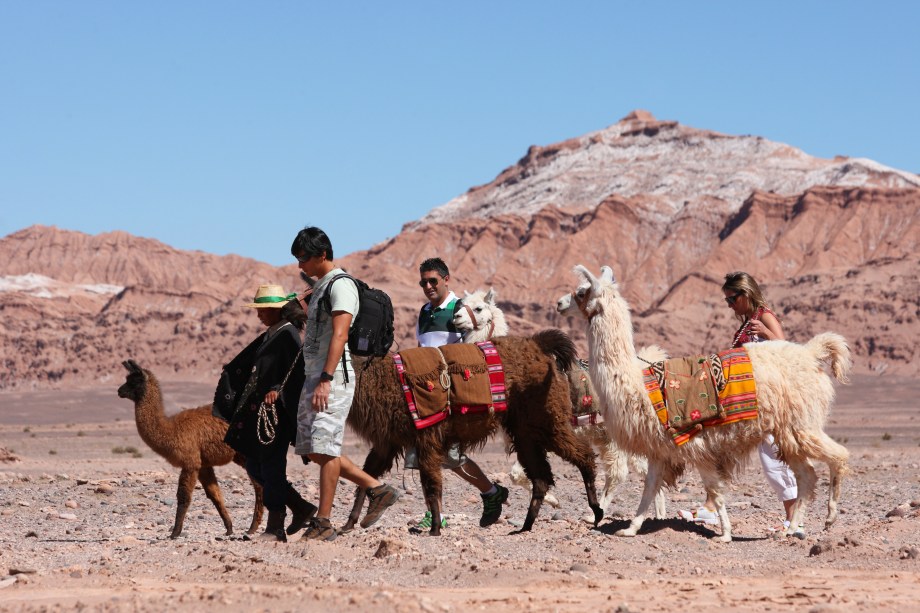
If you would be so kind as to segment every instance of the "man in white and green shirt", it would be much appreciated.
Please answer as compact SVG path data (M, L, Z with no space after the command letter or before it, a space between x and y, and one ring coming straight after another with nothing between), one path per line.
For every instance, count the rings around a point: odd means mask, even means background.
M462 341L462 335L453 324L454 314L463 304L449 288L450 275L447 265L439 258L429 258L420 265L420 285L428 301L420 310L416 330L419 347L435 347ZM483 500L484 510L479 522L481 527L492 525L500 518L502 505L508 499L508 489L494 483L486 476L478 465L461 452L458 446L452 446L448 451L443 467L449 469L478 489ZM405 466L409 468L418 468L417 459L414 449L407 450ZM431 528L431 514L430 510L414 529L426 530Z

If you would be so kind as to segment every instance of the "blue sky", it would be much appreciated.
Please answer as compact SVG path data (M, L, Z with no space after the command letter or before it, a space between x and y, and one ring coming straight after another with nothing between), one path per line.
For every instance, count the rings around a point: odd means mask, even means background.
M365 249L399 233L403 224L494 176L520 158L531 144L545 145L606 127L638 107L694 127L734 134L754 134L793 145L813 155L868 157L897 168L920 173L920 3L908 2L477 2L138 2L0 1L0 237L35 223L92 233L123 230L181 248L243 255L275 264L288 263L291 238L306 224L325 228L339 254Z

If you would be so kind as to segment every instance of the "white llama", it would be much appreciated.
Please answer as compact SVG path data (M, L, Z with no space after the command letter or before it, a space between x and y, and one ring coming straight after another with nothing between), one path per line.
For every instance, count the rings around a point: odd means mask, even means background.
M556 310L564 313L574 306L586 320L592 382L604 400L605 423L613 439L627 451L648 457L649 468L640 505L628 528L616 532L620 536L634 536L640 530L654 495L663 484L672 485L687 467L698 469L707 493L717 505L722 534L715 539L726 543L731 540L731 527L723 497L724 485L737 473L767 432L772 434L782 457L797 477L799 495L786 536L803 522L805 506L814 498L817 476L809 460L819 460L829 465L830 488L825 530L835 522L842 478L847 472L848 451L823 432L835 393L831 379L824 371L821 363L828 363L837 381L845 382L851 365L849 350L843 337L833 333L822 333L803 345L780 340L744 345L751 359L756 384L759 418L702 430L696 437L677 447L658 420L644 386L641 367L637 367L629 306L620 294L610 267L602 267L600 280L581 265L573 270L582 280L575 290L559 299Z
M599 505L605 512L613 501L615 488L627 479L630 470L645 476L648 462L641 456L623 452L610 437L604 425L599 408L599 399L584 368L575 365L567 374L569 380L573 405L573 429L576 435L589 443L597 450L604 468L605 483ZM507 335L508 329L504 314L495 302L496 292L491 288L487 291L465 292L462 309L455 314L453 321L455 327L463 333L463 342L472 343L483 341L493 337ZM513 483L530 492L532 485L517 460L509 473ZM639 351L643 358L653 361L666 359L666 355L659 347L649 347ZM663 490L655 499L656 518L664 518L667 509ZM586 397L591 404L591 412L578 418L577 414L582 412L577 409ZM561 505L557 498L548 492L543 501L557 508ZM593 516L587 516L585 521L594 522Z

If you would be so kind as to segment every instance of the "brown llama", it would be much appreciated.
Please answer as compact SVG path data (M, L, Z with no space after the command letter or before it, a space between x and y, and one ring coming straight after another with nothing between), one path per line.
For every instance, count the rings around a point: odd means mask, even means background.
M415 428L391 357L373 358L357 364L355 393L347 423L372 447L363 469L376 478L390 470L396 457L410 447L417 447L421 482L428 507L432 513L431 536L439 536L441 527L442 463L450 446L458 442L463 451L482 447L499 429L503 429L533 485L532 495L526 518L519 532L530 531L541 507L545 494L555 481L546 454L552 452L577 467L582 476L596 525L603 517L595 489L594 454L589 444L574 435L570 422L570 405L568 381L556 365L570 366L575 358L575 348L568 336L558 330L547 330L530 337L502 337L493 340L504 367L507 399L507 412L455 416L420 430ZM354 526L362 505L356 504L345 528Z
M603 413L599 398L587 373L587 364L577 360L573 367L565 370L569 383L572 410L573 430L575 434L595 447L601 460L605 480L599 504L605 513L613 501L616 487L627 480L630 470L644 476L647 472L647 462L643 456L624 452L610 437L603 423ZM507 335L509 330L504 314L497 304L495 290L491 288L487 291L464 292L463 307L454 315L453 322L456 328L463 333L463 342L473 343ZM531 485L519 462L515 462L510 472L510 479L514 484L529 490ZM656 346L641 348L638 353L641 360L658 361L668 358L664 350ZM655 497L656 518L663 519L666 515L666 503L665 494L662 489ZM559 507L560 503L551 493L547 493L544 501L554 507ZM593 521L592 517L586 517L586 521Z
M160 386L155 376L132 360L121 363L128 371L125 383L118 388L118 396L134 401L137 430L143 441L154 451L174 466L181 468L178 484L175 522L169 538L180 537L196 481L200 482L208 498L214 504L225 526L227 535L232 534L232 520L225 507L221 491L213 468L233 462L245 468L245 458L223 443L228 424L213 415L210 404L182 411L169 417L164 412ZM255 494L255 503L252 520L248 534L255 534L261 522L263 511L263 493L260 485L252 481Z

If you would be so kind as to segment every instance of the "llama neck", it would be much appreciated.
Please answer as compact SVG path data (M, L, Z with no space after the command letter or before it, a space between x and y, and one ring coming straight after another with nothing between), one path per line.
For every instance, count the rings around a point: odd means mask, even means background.
M620 296L609 296L609 291L601 297L599 313L590 320L588 327L588 340L591 362L624 369L632 367L635 362L636 354L633 336L633 329L628 306Z
M163 455L170 441L175 440L173 422L165 415L160 387L156 379L150 374L147 383L146 391L143 396L135 402L135 416L138 432L143 441L157 453Z

